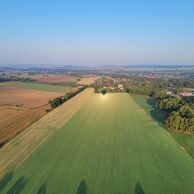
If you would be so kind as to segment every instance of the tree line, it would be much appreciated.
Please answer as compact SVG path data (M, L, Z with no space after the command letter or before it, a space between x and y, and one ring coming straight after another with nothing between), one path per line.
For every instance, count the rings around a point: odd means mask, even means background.
M22 77L20 78L21 77L10 76L0 75L0 82L6 82L17 81L28 82L35 81L33 79L29 78Z
M194 133L194 98L193 96L189 97L180 97L176 95L171 96L171 95L166 94L164 91L160 91L159 88L154 87L150 86L146 86L139 88L137 87L128 89L127 92L132 93L138 94L147 95L155 99L156 101L156 107L161 110L163 110L167 112L169 116L167 118L165 122L166 127L170 129L183 131L189 133Z
M49 103L52 108L55 108L67 101L78 94L82 91L88 87L86 86L82 86L82 87L77 89L76 91L67 93L65 96L60 96L51 100L49 100Z

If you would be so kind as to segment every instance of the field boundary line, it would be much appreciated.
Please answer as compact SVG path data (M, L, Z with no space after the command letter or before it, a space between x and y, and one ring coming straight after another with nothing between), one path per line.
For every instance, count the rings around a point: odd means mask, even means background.
M55 128L56 129L60 129L65 123L69 121L74 114L88 101L94 92L92 88L88 88L83 91L60 106L55 109L44 116L39 120L30 126L17 136L0 149L0 178L4 174L7 169L12 166L15 168L18 167L36 150L56 131L51 129Z

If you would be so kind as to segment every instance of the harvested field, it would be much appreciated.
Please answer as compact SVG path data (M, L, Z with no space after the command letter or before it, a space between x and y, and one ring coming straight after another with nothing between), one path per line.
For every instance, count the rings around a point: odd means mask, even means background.
M19 133L29 126L29 125L33 123L39 119L44 115L46 114L46 112L44 108L32 109L23 108L11 107L0 107L0 145L1 145L14 137Z
M58 76L52 75L53 76L48 75L48 76L37 77L35 78L38 82L45 83L57 83L61 84L59 83L73 82L77 82L78 77L67 75L56 75Z
M20 88L36 90L44 91L49 92L58 92L65 93L70 91L74 88L72 88L65 86L53 85L49 84L45 84L30 82L3 82L5 83L0 83L0 89L3 86L8 86Z
M60 96L64 95L66 93L54 92L49 92L37 90L35 90L20 88L12 86L0 86L0 106L14 106L18 105L19 106L31 108L38 107L43 105L48 104L48 100Z
M80 77L86 78L97 77L95 74L81 74Z
M81 80L79 82L80 85L89 85L94 83L96 79L97 80L99 78L95 77L87 77L85 78L81 78Z
M16 75L19 77L24 77L28 78L27 77L32 79L38 82L43 83L58 84L63 84L69 82L75 82L76 84L78 77L79 79L79 77L68 75L63 75L47 74L41 74L37 75L19 75L21 76Z
M81 107L90 97L93 93L93 89L87 89L82 92L69 100L65 103L52 111L43 117L38 121L25 130L4 146L0 151L0 178L4 174L5 170L13 166L19 166L26 158L30 157L33 152L51 136L55 131L63 126Z
M0 168L2 173L4 172L4 179L11 174L11 177L2 190L2 193L11 193L30 194L39 193L43 190L48 194L73 194L77 193L102 194L128 194L133 193L138 194L142 193L151 194L190 194L194 193L194 159L186 152L179 145L166 130L159 125L146 111L142 111L137 103L127 94L106 94L105 96L98 94L89 95L88 90L86 90L74 98L69 103L58 108L44 117L19 136L0 152ZM18 168L14 168L20 163L22 158L26 158L25 162ZM8 165L13 166L9 170L5 171ZM78 102L78 100L82 94L82 100ZM66 120L68 115L71 119ZM38 147L37 151L32 151ZM74 100L73 104L70 103Z

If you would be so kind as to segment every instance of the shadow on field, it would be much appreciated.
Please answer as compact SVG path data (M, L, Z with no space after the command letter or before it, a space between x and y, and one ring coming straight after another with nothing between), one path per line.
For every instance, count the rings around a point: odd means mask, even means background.
M1 190L2 192L3 190L6 186L11 180L13 178L13 174L14 174L12 170L11 172L10 172L5 175L4 176L0 181L0 192L1 194Z
M140 183L138 182L137 181L135 188L135 194L145 194L145 193Z
M155 100L153 99L147 99L147 103L152 106L152 108L154 109L150 110L150 114L154 120L156 120L160 126L164 127L165 126L164 123L167 117L168 116L166 112L159 109L155 106Z
M81 180L80 184L77 190L77 193L75 194L87 194L87 188L88 190L86 182L83 178L83 180Z
M20 194L25 187L27 183L27 179L23 176L24 177L19 178L12 187L8 190L7 194Z
M46 194L46 182L42 184L37 193L38 194Z

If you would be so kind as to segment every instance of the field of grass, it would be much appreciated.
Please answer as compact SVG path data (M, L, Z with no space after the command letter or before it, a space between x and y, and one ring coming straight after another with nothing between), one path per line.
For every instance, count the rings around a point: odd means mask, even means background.
M14 168L14 164L5 174L0 181L1 185L0 189L0 193L23 193L33 194L37 193L76 194L134 194L157 194L161 193L170 194L187 194L194 193L194 159L186 152L180 146L164 128L163 128L143 109L127 94L107 94L104 96L100 94L93 94L71 118L68 122L59 126L55 122L49 130L53 132L51 136L35 151L31 153L24 163L18 168ZM55 113L51 112L50 118ZM17 144L21 143L18 140Z
M164 112L160 110L154 108L154 100L149 98L145 96L137 95L132 95L133 99L143 108L146 108L147 113L153 116L160 124L163 123L166 118L166 116ZM190 155L194 158L194 136L192 135L185 134L181 132L168 130L168 131L179 144L186 150L187 150ZM156 114L152 114L154 113L156 112L158 113ZM156 115L157 115L157 117L156 119Z
M185 151L186 149L190 155L194 158L194 136L192 135L185 134L180 132L174 131L169 131L171 135L175 138L176 141L180 143L180 145L184 147Z
M164 111L160 110L155 107L155 100L147 96L143 95L133 95L135 94L131 95L133 99L141 108L145 109L145 110L147 113L149 115L162 126L165 127L164 125L164 121L165 121L168 115Z
M70 91L70 87L65 86L53 85L49 84L45 84L29 82L7 82L5 83L1 83L0 87L1 86L12 86L20 88L29 89L45 91L50 92L57 92L64 93L68 91Z

